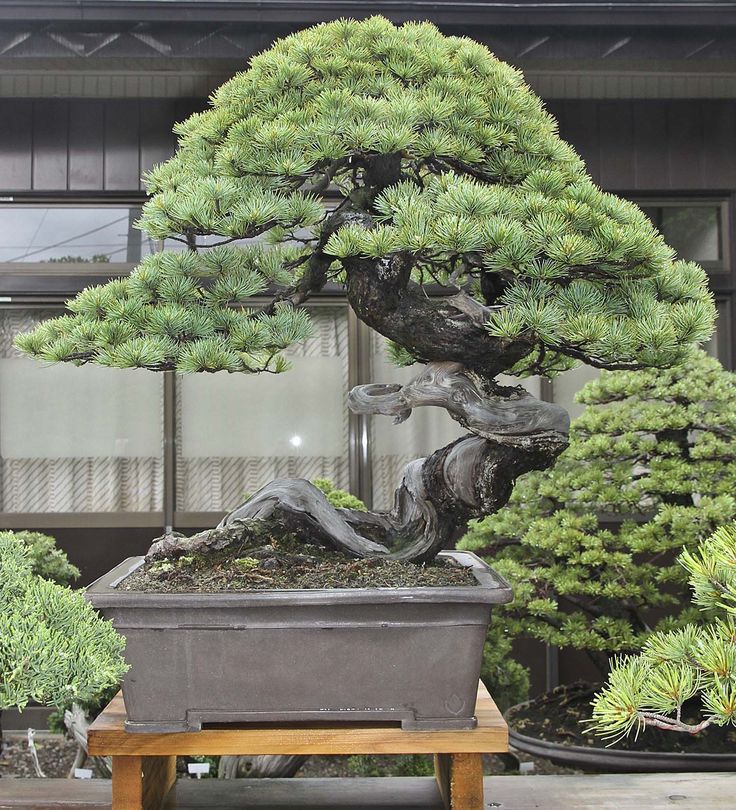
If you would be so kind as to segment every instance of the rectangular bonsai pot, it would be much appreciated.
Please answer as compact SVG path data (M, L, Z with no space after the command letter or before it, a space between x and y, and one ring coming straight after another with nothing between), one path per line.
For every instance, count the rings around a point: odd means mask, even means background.
M143 558L129 558L87 588L87 598L127 639L125 656L130 667L123 684L128 730L135 732L176 732L200 729L203 723L350 721L387 721L412 729L473 728L475 723L474 711L484 643L492 605L508 602L513 597L510 585L470 552L441 552L473 570L475 586L296 590L171 594L119 590L114 587L143 562Z

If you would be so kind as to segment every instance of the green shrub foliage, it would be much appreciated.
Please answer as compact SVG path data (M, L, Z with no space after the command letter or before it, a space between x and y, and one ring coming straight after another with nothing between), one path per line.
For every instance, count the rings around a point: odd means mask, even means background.
M495 633L503 631L510 637L531 637L555 645L585 650L604 673L609 655L637 649L654 626L668 628L687 621L694 611L680 608L686 600L686 577L674 558L682 546L692 550L722 522L736 518L736 375L724 370L718 361L699 351L686 365L663 371L603 372L600 379L587 384L577 398L588 407L572 425L570 446L552 470L527 475L519 481L507 508L474 524L459 546L479 552L514 585L515 602L494 612ZM673 615L657 623L651 610Z
M18 338L19 350L43 360L190 372L280 372L289 366L282 351L309 334L309 316L294 306L291 294L316 261L329 260L325 280L342 281L356 260L403 258L416 284L439 283L454 293L460 287L494 309L486 316L489 337L521 347L508 362L512 374L560 371L581 360L603 367L665 366L684 357L712 332L714 309L702 269L678 259L636 205L605 193L591 181L577 153L558 136L556 123L517 71L468 38L444 36L430 23L410 22L398 27L381 17L325 23L279 40L212 95L210 108L177 125L178 151L145 177L150 196L139 223L146 234L178 248L145 257L130 276L84 290L68 305L69 312ZM320 194L329 186L337 192L339 211L368 213L334 222ZM275 305L253 309L251 297L268 292L276 297ZM383 179L398 165L400 181Z
M0 533L0 709L14 706L23 709L31 700L44 704L60 706L91 701L105 689L119 682L126 669L121 653L124 647L124 639L113 630L112 624L99 618L81 594L33 574L30 554L26 545L11 533Z
M0 532L0 538L6 538L11 541L14 539L24 544L28 551L28 558L31 565L32 573L62 585L68 584L77 579L80 575L79 569L70 563L65 552L57 548L55 539L42 533L30 531L7 532Z
M600 735L617 739L648 726L693 734L711 725L736 725L736 524L720 528L695 551L685 550L679 560L689 575L695 605L714 614L712 621L689 625L674 631L655 633L648 639L641 655L622 657L616 663L605 687L593 702L593 729ZM694 724L683 722L681 712L683 703L698 694L701 698L703 719Z
M340 508L354 509L360 511L366 511L366 507L363 501L345 490L338 488L328 479L320 478L312 480L312 483L325 494L329 502L335 507Z

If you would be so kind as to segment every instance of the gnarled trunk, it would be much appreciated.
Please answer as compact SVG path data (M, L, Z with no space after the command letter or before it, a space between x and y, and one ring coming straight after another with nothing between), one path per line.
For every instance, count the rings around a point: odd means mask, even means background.
M262 519L316 543L360 557L383 556L417 562L429 561L442 549L452 546L469 519L493 513L508 501L516 478L530 470L547 468L567 445L568 414L560 406L539 401L520 388L504 389L453 362L431 363L408 385L366 385L352 390L348 404L356 412L394 415L397 421L408 419L413 408L430 405L442 407L472 433L406 466L395 496L393 509L386 512L364 512L333 507L321 491L304 479L276 479L265 486L224 518L217 528L188 538L164 537L153 544L148 556L159 558L224 547L238 539L253 519Z

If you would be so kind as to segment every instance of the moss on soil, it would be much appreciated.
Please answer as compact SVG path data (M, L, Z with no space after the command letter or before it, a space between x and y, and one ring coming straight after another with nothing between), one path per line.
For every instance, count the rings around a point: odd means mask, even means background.
M512 708L507 714L507 719L514 730L521 734L555 743L605 749L609 742L589 732L585 733L586 723L591 717L591 700L600 686L582 682L567 685L563 685L528 702ZM632 736L608 747L612 750L677 753L736 753L736 729L732 726L711 726L699 735L680 734L652 729L645 730L636 739ZM697 722L702 719L700 702L697 698L683 705L683 721L688 722Z
M122 590L156 592L206 592L296 589L466 586L475 584L476 580L470 570L451 561L441 558L423 565L402 561L379 558L357 559L342 553L298 541L292 534L284 537L271 537L267 544L249 545L247 541L231 544L224 550L180 556L176 558L147 562L118 586Z

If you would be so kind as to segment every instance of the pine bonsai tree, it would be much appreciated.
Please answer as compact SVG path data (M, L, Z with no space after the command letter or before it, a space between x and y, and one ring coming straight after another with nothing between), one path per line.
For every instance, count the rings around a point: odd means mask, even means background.
M68 304L70 312L17 339L20 350L41 360L183 372L280 373L288 368L281 350L310 333L309 317L303 306L329 282L340 282L357 317L391 341L397 362L427 364L410 385L360 385L349 397L352 410L407 418L415 406L444 406L471 434L406 467L391 513L335 509L317 488L303 480L280 480L268 485L228 516L217 530L188 542L166 537L153 547L151 556L174 555L244 534L250 519L266 518L313 541L359 556L385 555L422 562L453 543L468 519L494 512L506 503L518 475L549 466L565 447L568 419L565 410L497 382L497 374L552 374L582 361L601 368L665 367L689 357L693 346L711 334L715 311L702 269L677 259L638 207L596 188L575 151L558 136L555 122L517 72L470 39L444 36L431 24L411 22L397 27L384 18L328 22L279 40L214 93L209 109L176 126L180 146L173 158L149 172L141 228L150 236L180 246L145 258L129 277L86 289ZM438 284L445 296L428 297L425 286ZM268 296L269 304L253 306L254 295ZM328 205L321 195L328 189L338 197Z
M714 613L716 617L705 623L689 624L679 630L652 634L640 655L623 657L616 662L605 687L593 702L593 730L601 736L618 739L648 727L695 734L712 725L736 725L736 524L720 528L694 552L685 550L679 560L689 575L695 603L702 609ZM682 704L700 694L704 718L695 725L682 720Z
M81 594L33 574L29 551L24 544L10 533L0 533L0 708L17 707L21 709L30 701L61 707L76 701L81 702L91 701L103 691L121 680L126 668L121 655L125 640L113 630L111 623L100 619Z
M459 546L485 553L494 568L506 576L515 587L515 601L497 612L491 633L507 639L526 635L552 644L584 650L605 676L610 655L637 649L657 623L652 612L676 614L680 624L693 612L680 609L686 598L686 577L674 557L683 545L692 550L722 522L736 517L736 464L736 375L723 369L718 361L699 351L683 366L662 370L603 372L598 380L588 383L577 396L588 408L572 424L570 445L552 470L528 475L517 487L507 509L474 524ZM611 526L612 517L624 520L618 529ZM676 618L660 619L660 626L670 626Z

